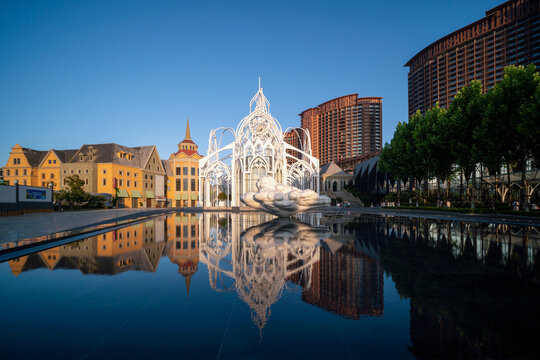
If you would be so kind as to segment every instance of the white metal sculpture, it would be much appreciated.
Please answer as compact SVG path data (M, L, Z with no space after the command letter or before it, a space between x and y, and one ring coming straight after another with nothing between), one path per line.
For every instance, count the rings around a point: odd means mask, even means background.
M249 115L240 121L236 129L222 127L215 129L210 132L207 156L200 160L199 193L200 204L205 207L218 206L240 206L240 196L245 193L257 191L256 186L257 180L263 176L270 176L278 183L297 187L302 190L311 189L319 193L319 160L312 156L309 134L306 130L303 150L284 142L284 133L279 123L270 113L270 103L264 95L259 82L259 89L250 102ZM225 140L232 137L231 142Z
M263 176L257 182L257 192L247 192L241 196L241 201L247 205L255 209L260 209L275 215L282 217L287 217L299 212L303 212L315 208L330 205L331 201L329 197L325 196L321 196L311 189L301 190L296 187L276 183L274 178L267 176Z

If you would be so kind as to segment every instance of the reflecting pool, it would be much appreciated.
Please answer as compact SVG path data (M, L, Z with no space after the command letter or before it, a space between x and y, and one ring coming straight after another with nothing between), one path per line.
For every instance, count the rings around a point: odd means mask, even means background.
M176 213L1 263L0 270L2 325L2 358L71 358L88 359L123 358L537 358L540 353L540 306L540 275L539 262L540 228L375 216L304 214L294 219L279 219L263 213L212 213L194 214Z

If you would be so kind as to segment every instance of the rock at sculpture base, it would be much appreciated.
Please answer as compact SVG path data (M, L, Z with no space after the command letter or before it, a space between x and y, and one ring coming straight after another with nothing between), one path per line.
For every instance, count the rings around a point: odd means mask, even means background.
M277 183L274 178L267 176L263 176L258 180L256 184L258 191L257 193L250 192L243 194L240 198L243 203L253 208L262 210L280 217L288 217L296 213L304 212L311 209L330 205L330 198L326 196L320 196L314 191L309 189L305 190L301 190L295 187Z

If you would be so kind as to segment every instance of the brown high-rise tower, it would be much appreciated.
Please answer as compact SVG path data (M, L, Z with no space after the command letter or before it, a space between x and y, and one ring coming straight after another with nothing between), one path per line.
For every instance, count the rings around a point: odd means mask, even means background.
M377 152L381 149L382 135L382 97L367 97L359 98L357 94L351 94L334 99L304 111L300 114L301 120L301 127L310 131L313 155L320 160L321 165L333 162L340 163L348 159L357 158Z
M468 85L472 79L482 81L484 91L490 90L504 75L504 67L510 65L527 65L532 63L540 67L540 31L539 0L510 0L486 12L485 17L436 41L417 54L404 65L409 68L408 85L409 117L418 110L423 112L433 107L438 102L441 107L447 107L461 88Z

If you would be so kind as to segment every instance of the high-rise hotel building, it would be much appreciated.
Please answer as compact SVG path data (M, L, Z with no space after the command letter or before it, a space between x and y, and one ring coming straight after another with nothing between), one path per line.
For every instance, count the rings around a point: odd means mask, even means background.
M382 135L382 97L358 97L358 94L351 94L334 99L304 111L300 114L301 120L301 127L308 130L310 134L313 155L320 160L321 165L329 163L333 161L339 164L345 162L353 164L355 159L361 159L368 155L376 153L381 149Z
M409 116L418 110L423 112L433 107L438 102L441 107L447 107L461 88L469 84L472 79L482 81L484 91L490 90L504 75L504 67L510 65L527 65L532 63L540 68L540 29L539 0L510 0L486 12L485 17L436 41L417 54L404 65L409 68L408 81L408 90Z

